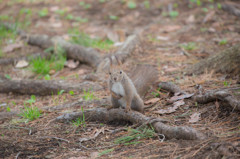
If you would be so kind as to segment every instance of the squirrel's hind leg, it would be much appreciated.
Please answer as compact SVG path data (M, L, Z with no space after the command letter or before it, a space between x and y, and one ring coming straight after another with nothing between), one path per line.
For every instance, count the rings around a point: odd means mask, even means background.
M139 112L144 113L144 104L142 99L138 96L136 97L134 97L131 104L131 109Z

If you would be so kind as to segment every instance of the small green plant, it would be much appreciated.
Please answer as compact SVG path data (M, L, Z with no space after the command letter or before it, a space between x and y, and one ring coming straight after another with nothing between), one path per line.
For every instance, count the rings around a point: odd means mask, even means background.
M61 9L57 10L54 12L61 16L64 16L66 14L66 10L62 10Z
M44 79L47 80L51 80L51 78L49 74L48 74L44 76Z
M134 1L130 1L127 3L127 7L131 9L135 9L137 5L136 4Z
M81 126L86 127L85 117L83 107L81 107L82 114L82 118L78 117L80 118L78 118L74 121L75 120L72 121L74 126L78 127Z
M228 44L226 43L229 42L225 39L222 40L218 42L220 43L217 44L222 45Z
M60 90L60 92L59 90L57 94L59 95L62 95L65 91L66 90Z
M8 74L3 75L8 79L11 80L12 79L10 75Z
M35 95L31 95L31 98L25 102L28 103L31 105L36 102L36 96Z
M105 0L99 0L100 3L105 3L107 1Z
M191 3L195 3L197 6L201 6L202 4L201 0L190 0Z
M72 91L69 91L69 94L73 96L74 95L74 91L70 90Z
M195 42L188 42L190 43L179 45L186 50L192 51L190 50L195 50L197 47Z
M92 7L91 4L88 4L82 1L83 2L79 2L79 5L83 7L84 9L88 9Z
M226 87L230 86L231 82L224 81L224 83L223 83L225 87Z
M48 9L46 8L41 9L38 13L38 14L40 17L44 17L48 16Z
M109 19L112 20L118 20L119 19L118 16L113 15L109 15Z
M11 18L7 15L0 15L0 20L3 21L9 20Z
M71 36L71 40L69 40L73 43L75 43L86 47L90 47L97 48L103 50L107 50L111 48L114 43L110 40L108 39L104 40L95 38L90 38L89 35L86 34L81 32L76 29L74 29L69 31L69 35Z
M158 88L156 92L152 92L151 94L155 97L160 97L160 89L162 88Z
M149 128L145 127L145 128L141 130L137 129L129 129L129 135L122 137L118 138L113 142L116 144L122 144L126 145L135 144L141 143L142 142L138 140L152 138L156 136L154 131L153 128Z
M218 9L222 9L222 7L221 3L217 3L217 7Z
M25 106L25 109L22 109L22 113L21 113L18 115L24 118L28 120L26 121L32 121L39 118L41 115L41 114L40 110L36 107L31 107L33 106L29 107Z
M88 90L89 91L84 90L83 94L84 92L83 99L87 101L90 100L90 101L96 98L93 94L93 93Z
M171 11L170 13L169 11L169 15L171 18L175 18L179 15L178 11Z
M114 148L110 149L108 149L103 151L98 154L98 157L102 157L101 156L109 153L114 151Z
M203 12L208 12L208 9L206 8L202 8Z
M41 75L45 75L49 74L50 70L53 70L58 71L62 69L63 69L64 65L66 61L66 57L65 52L61 47L56 47L54 50L55 54L52 54L50 58L43 58L41 57L33 59L30 61L31 69L34 72Z
M11 110L9 106L7 106L6 110L7 112L11 112Z
M151 8L150 7L150 2L147 0L146 0L142 3L144 3L144 7L147 9Z

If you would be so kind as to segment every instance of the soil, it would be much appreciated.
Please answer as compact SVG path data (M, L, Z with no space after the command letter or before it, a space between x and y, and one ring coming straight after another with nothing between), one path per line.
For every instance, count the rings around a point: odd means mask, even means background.
M158 82L173 82L183 90L189 93L195 93L195 85L201 85L204 91L215 89L238 87L238 78L224 74L209 72L199 75L186 76L183 70L199 61L234 45L240 42L240 23L239 18L217 7L221 0L215 2L203 1L201 7L187 0L164 0L160 1L156 0L146 1L142 0L136 1L136 8L130 9L127 5L127 0L107 0L103 3L95 0L84 0L85 4L91 4L90 8L85 7L75 0L35 1L27 0L17 1L7 0L0 3L0 15L7 15L12 17L11 23L18 21L24 24L28 19L19 13L21 9L28 8L32 10L32 16L28 20L32 22L24 31L33 34L46 34L50 36L65 36L69 30L75 28L94 37L105 39L111 34L118 34L120 42L124 41L128 35L139 32L142 40L140 49L135 51L125 64L127 73L135 65L139 63L145 63L154 65L158 68L159 74ZM145 115L150 116L160 117L168 120L170 125L183 126L187 125L201 131L208 137L204 140L185 140L167 139L163 141L156 137L148 139L140 139L141 143L128 145L121 144L115 145L113 140L129 134L128 128L135 126L130 123L110 123L86 122L86 126L77 127L70 123L51 122L58 116L66 112L81 111L81 107L85 109L92 109L99 106L95 104L84 105L70 109L51 111L42 110L41 118L28 122L18 115L0 116L0 158L69 158L73 159L98 158L240 158L240 116L239 111L235 111L231 108L221 104L217 101L209 104L198 104L189 99L185 99L185 104L174 112L161 115L154 113L158 110L168 108L167 101L171 96L165 92L160 92L160 100L147 107ZM61 95L43 96L36 96L36 101L33 105L41 110L41 108L73 102L83 98L83 93L76 92L73 96L66 92ZM83 82L83 76L90 74L94 71L91 67L81 64L76 69L66 68L50 76L52 80L64 80L68 82ZM0 113L7 113L7 106L14 112L18 114L24 109L24 102L29 99L30 95L0 94ZM7 74L13 79L22 79L26 78L39 79L38 75L33 74L29 69L18 69L11 65L0 66L0 72L3 76ZM25 45L21 48L4 54L2 58L24 56L44 51L36 46ZM109 97L105 83L101 83L105 88L93 93L97 99ZM88 19L88 22L80 23L64 18L68 14ZM145 97L144 101L154 98L153 92L157 92L158 86L154 86ZM80 143L78 139L94 136L99 130L103 131L95 139ZM190 116L195 112L200 113L200 119L194 123L189 122ZM44 8L48 8L49 12L47 16L41 18L37 13ZM103 56L115 51L116 47L109 50L97 49ZM167 14L171 8L180 14L173 18ZM60 10L67 10L63 17L53 11L56 7ZM194 49L189 49L181 46L194 42ZM240 94L239 89L231 92L239 99ZM118 17L117 21L108 17L113 15ZM110 150L106 154L102 154L106 150ZM1 47L8 46L5 42ZM226 39L226 43L220 43ZM149 9L146 3L150 4Z

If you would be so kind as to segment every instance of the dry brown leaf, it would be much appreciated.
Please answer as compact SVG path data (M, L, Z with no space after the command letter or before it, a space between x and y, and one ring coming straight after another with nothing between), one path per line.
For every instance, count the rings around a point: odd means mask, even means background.
M167 25L163 27L162 26L162 31L165 32L173 32L178 30L182 28L181 27L180 25Z
M195 123L199 121L200 117L201 114L199 113L193 113L190 117L189 122L191 123Z
M178 101L173 104L173 107L170 107L166 109L162 109L154 112L154 113L161 114L169 114L175 112L180 106L185 104L186 103L182 100Z
M79 65L79 61L76 61L76 62L73 60L67 60L67 63L66 61L65 66L70 67L68 68L74 69Z
M28 66L30 64L28 62L24 60L21 60L17 62L15 66L17 68L23 68Z
M190 94L186 94L178 96L174 96L170 98L168 102L172 103L173 102L184 99L192 97L194 94L194 93Z
M5 47L2 49L3 53L6 53L14 51L15 49L19 49L19 48L23 47L23 43L19 42L19 43L10 44Z
M144 102L146 104L152 104L157 102L161 99L157 98L154 98L150 99Z
M193 23L195 20L195 16L191 14L186 20L186 23Z

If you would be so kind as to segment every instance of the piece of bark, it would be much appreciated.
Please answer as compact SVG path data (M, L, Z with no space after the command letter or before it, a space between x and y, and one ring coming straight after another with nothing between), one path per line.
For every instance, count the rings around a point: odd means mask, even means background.
M240 18L240 5L236 3L233 3L230 2L222 4L222 9Z
M215 70L213 71L218 72L236 75L240 74L240 44L237 44L217 54L211 56L207 59L205 59L201 61L193 66L191 66L186 69L186 73L189 74L199 74L203 73L207 70L208 71Z
M97 71L98 72L107 72L109 70L110 64L109 56L111 56L113 64L117 64L118 63L117 61L118 59L121 63L125 63L124 62L132 53L140 43L140 39L139 35L134 35L136 34L129 36L122 46L114 53L111 55L105 57L98 66Z
M99 121L108 123L109 122L117 120L122 121L128 121L134 124L142 124L149 123L147 122L153 119L144 115L140 113L134 111L128 112L130 113L125 113L123 109L114 109L108 110L104 108L95 108L97 109L88 110L84 111L84 115L86 120L91 121ZM177 127L167 125L161 122L156 122L152 124L152 125L155 131L158 133L164 134L166 138L170 139L174 138L179 139L191 140L198 139L204 139L205 135L201 133L190 127L184 126L175 126ZM73 113L68 113L60 116L56 118L56 121L64 122L68 122L78 118L80 117L81 118L83 114L82 112L77 112ZM158 120L161 121L161 119Z
M192 97L195 101L199 103L204 104L211 102L213 102L217 100L224 102L225 102L235 110L240 110L240 101L238 100L233 96L229 93L225 91L221 91L221 90L219 91L212 91L208 92L203 95L197 95L193 97Z
M161 90L162 89L174 94L179 93L185 94L185 92L183 91L176 85L171 82L162 82L158 84L158 88L159 86Z
M35 80L6 80L0 79L0 93L10 93L10 92L19 94L40 95L49 95L56 94L60 91L63 90L68 91L72 90L79 91L87 90L91 88L94 91L102 89L102 88L103 87L98 84L90 82L85 82L77 84L73 84L67 83L64 81L55 81Z

